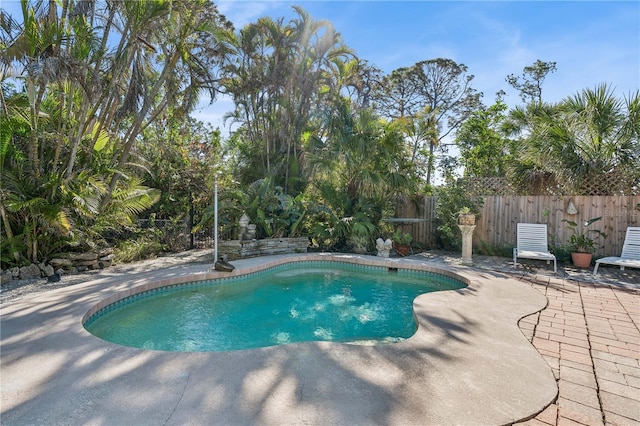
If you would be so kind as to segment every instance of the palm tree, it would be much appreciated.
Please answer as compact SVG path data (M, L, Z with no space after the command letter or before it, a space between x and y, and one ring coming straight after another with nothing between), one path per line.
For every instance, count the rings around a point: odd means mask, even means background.
M343 98L341 103L335 108L327 123L327 132L325 137L314 136L309 139L307 149L308 154L309 174L320 181L331 182L335 188L345 188L352 210L357 203L358 198L363 196L372 199L381 200L407 192L411 187L411 182L408 177L411 165L407 161L408 156L404 146L403 136L399 128L393 124L386 123L375 115L371 109L352 110L348 99ZM353 212L346 210L346 215Z
M111 218L114 224L125 223L115 213L124 200L149 204L156 197L143 192L136 175L145 170L140 159L131 160L145 128L155 121L170 105L186 115L193 107L200 91L206 90L213 100L220 87L216 73L228 54L227 38L232 32L231 25L208 0L194 0L171 2L152 0L141 2L22 0L22 23L1 12L0 25L0 109L0 155L3 184L0 203L3 231L9 241L24 235L28 240L28 259L33 260L41 257L43 236L55 231L59 237L72 230L75 235L95 229L109 227L97 219ZM22 85L12 91L9 79Z
M228 117L240 124L244 143L259 148L254 150L262 153L255 165L264 171L262 176L275 175L286 191L300 177L298 160L301 156L302 135L310 125L310 120L322 97L329 95L323 88L336 87L327 83L335 75L332 71L337 59L345 58L351 54L341 43L339 35L330 23L325 21L314 21L301 7L294 7L298 17L286 24L281 20L274 21L270 18L261 18L255 23L245 26L237 35L235 44L238 54L237 60L226 68L225 86L234 99L236 109Z
M584 191L588 182L589 191L608 196L617 189L611 186L613 181L622 182L627 188L640 183L640 148L638 137L640 126L640 91L623 99L616 98L610 86L603 84L593 89L587 89L564 100L557 105L531 104L525 109L516 109L512 117L525 126L519 128L527 132L523 138L516 170L522 176L537 176L544 186L558 186L570 191Z
M392 210L399 195L410 193L414 186L412 165L407 160L409 154L406 150L401 129L394 123L387 123L375 115L371 109L363 109L353 110L349 98L341 98L333 108L324 125L325 131L309 138L305 147L307 172L315 191L320 194L321 202L329 207L332 213L334 237L344 241L349 241L352 246L367 246L373 241L383 216Z

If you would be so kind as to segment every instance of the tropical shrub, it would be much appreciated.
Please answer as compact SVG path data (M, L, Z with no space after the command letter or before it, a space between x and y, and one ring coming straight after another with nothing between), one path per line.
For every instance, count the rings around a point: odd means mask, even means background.
M162 231L156 228L150 228L142 230L140 229L135 229L130 232L129 237L120 241L114 250L114 261L124 263L147 259L156 257L167 250L168 246L162 242L163 236Z
M472 198L467 195L464 188L459 181L449 177L446 185L436 188L435 192L436 200L435 212L436 240L439 247L448 250L460 250L462 245L461 238L461 232L458 226L458 213L465 208L477 216L480 214L480 210L483 204L482 198Z

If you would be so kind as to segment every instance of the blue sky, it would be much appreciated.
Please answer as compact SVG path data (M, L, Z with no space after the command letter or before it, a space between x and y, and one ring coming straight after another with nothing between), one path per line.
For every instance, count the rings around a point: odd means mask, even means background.
M311 1L216 1L219 9L238 29L262 16L284 17L286 22L295 16L292 5L301 5L314 20L325 19L333 23L346 45L354 49L358 56L373 63L387 73L399 67L411 66L418 61L442 57L466 64L474 77L473 86L484 94L484 104L492 104L498 90L506 90L506 102L512 106L520 103L519 94L504 81L510 73L521 75L523 67L533 64L537 59L557 62L557 71L547 77L543 87L543 99L553 103L584 89L605 82L616 88L616 95L622 96L640 89L640 1L471 1ZM220 115L232 107L230 101L222 100L215 105L201 110L195 116L218 126L223 127Z

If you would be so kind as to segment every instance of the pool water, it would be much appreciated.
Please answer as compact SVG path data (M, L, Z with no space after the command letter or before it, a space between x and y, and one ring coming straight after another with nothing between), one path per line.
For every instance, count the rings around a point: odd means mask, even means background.
M85 328L95 336L122 345L156 350L192 352L237 350L308 341L354 342L361 341L398 341L410 337L416 330L412 306L413 300L422 293L461 288L465 285L454 279L434 273L404 270L390 271L382 267L367 267L336 262L317 262L309 261L278 266L249 276L209 281L153 290L121 301L98 312L85 322Z

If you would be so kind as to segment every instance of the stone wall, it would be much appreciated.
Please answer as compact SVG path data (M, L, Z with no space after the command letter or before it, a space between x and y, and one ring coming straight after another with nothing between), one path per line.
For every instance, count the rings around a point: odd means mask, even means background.
M226 256L228 260L232 260L242 258L270 255L292 253L305 253L309 244L309 239L306 237L298 237L296 238L276 238L255 240L239 240L219 241L218 246L219 256Z
M51 277L55 275L70 274L81 272L88 270L101 269L111 266L113 262L113 248L107 248L97 252L73 253L66 253L56 254L54 258L50 259L47 263L33 264L21 267L16 267L2 271L0 277L1 283L5 283L14 279L32 279L44 277Z

